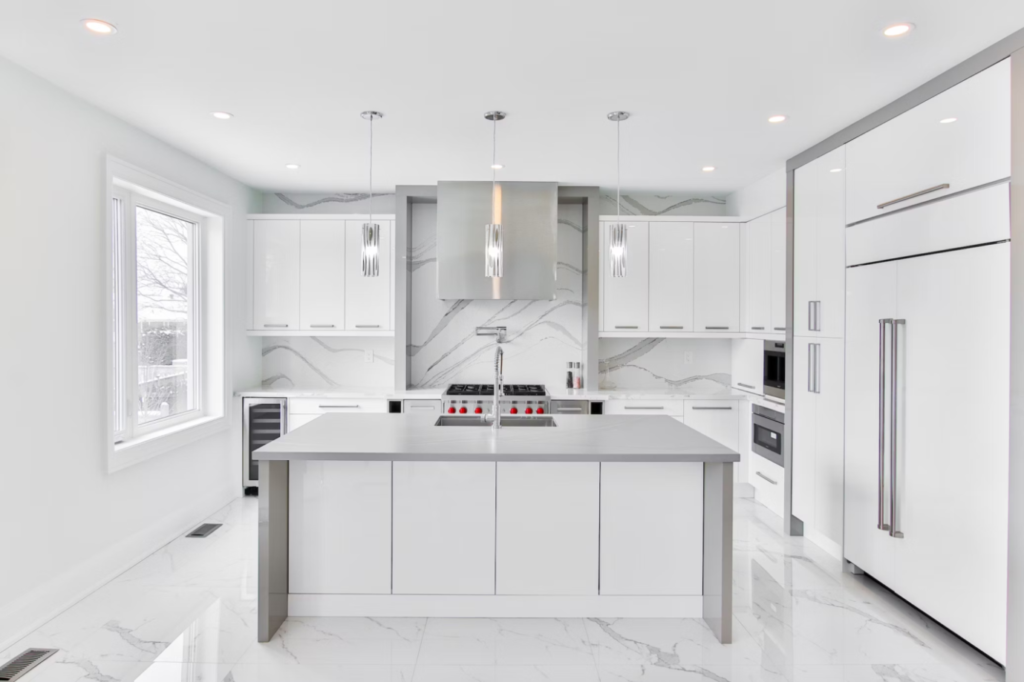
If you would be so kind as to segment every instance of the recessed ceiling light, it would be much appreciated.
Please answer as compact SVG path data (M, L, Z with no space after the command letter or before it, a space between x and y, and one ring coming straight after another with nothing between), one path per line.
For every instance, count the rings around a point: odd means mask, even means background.
M831 173L838 173L842 172L843 169L841 168L835 168L830 170Z
M212 116L220 120L228 120L234 117L230 112L216 111L211 113Z
M951 118L945 118L940 120L941 125L942 124L947 124L952 123L957 121L958 119L954 117L949 117Z
M292 163L290 164L286 164L286 169L292 170L296 170L300 168L299 164L296 164Z
M905 35L914 29L914 25L910 23L900 23L887 27L882 33L887 37L899 37Z
M786 116L782 115L773 115L767 120L771 123L780 123L786 120Z
M503 165L495 163L495 164L490 165L493 170L498 170L503 169Z
M84 19L82 22L87 29L91 32L102 35L110 35L116 33L117 31L116 27L110 23L102 20L90 18L91 19Z
M715 170L715 166L706 166L702 168L703 173L704 172L712 172Z

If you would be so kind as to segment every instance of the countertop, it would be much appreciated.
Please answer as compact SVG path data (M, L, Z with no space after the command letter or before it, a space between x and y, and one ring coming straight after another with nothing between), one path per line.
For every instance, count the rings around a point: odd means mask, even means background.
M255 451L252 459L261 460L414 461L559 462L739 462L740 455L669 416L581 415L555 415L555 427L504 427L496 433L490 426L435 426L436 416L429 415L359 414L327 414Z

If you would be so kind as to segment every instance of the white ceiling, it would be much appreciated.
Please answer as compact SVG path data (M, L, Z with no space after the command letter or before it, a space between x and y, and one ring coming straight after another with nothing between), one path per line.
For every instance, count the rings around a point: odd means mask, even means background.
M376 127L376 187L490 177L490 126L482 113L497 108L510 112L498 131L501 178L615 186L614 125L605 119L606 112L622 108L634 114L623 126L622 179L624 190L724 194L772 172L785 160L1023 26L1024 1L986 0L966 4L952 0L702 0L512 0L502 4L468 0L394 0L390 1L282 0L4 0L0 36L0 54L252 186L269 191L366 191L367 125L358 112L374 107L387 115ZM79 22L89 15L117 24L119 33L105 38L89 34ZM881 37L882 28L900 21L912 21L918 28L901 40ZM234 112L235 119L224 123L209 116L214 109ZM783 125L769 125L765 119L778 112L790 117ZM718 168L712 175L700 172L706 164ZM297 172L283 168L291 162L302 164Z

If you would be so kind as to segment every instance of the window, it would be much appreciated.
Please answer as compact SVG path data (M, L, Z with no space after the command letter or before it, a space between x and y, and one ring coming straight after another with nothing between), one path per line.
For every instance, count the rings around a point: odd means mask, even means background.
M122 442L204 416L203 406L201 305L202 301L202 263L201 234L205 221L203 216L134 192L115 187L112 201L113 327L114 409L114 442Z

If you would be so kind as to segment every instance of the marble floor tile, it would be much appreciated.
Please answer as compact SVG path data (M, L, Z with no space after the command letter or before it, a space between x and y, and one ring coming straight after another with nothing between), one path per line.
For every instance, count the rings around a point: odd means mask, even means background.
M587 630L582 619L543 619L521 618L483 619L432 619L428 620L417 663L424 665L484 666L501 664L520 665L593 665L594 661Z

